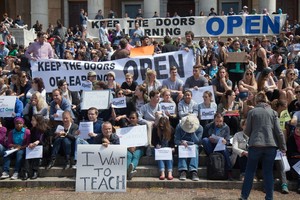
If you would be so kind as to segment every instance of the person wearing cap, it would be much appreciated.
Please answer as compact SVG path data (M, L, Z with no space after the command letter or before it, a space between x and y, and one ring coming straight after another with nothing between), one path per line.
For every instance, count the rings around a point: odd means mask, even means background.
M5 57L8 56L9 50L9 49L5 47L5 42L1 41L0 42L0 67L5 65Z
M14 171L13 175L11 177L12 180L15 180L19 178L19 174L21 170L22 164L24 160L25 156L25 150L28 145L29 145L30 141L30 130L24 127L24 119L21 117L16 117L13 122L15 127L14 128L14 129L9 132L8 135L7 147L10 149L16 149L17 151L3 158L3 172L1 178L2 179L9 178L9 172L11 159L16 156ZM26 176L25 173L24 176Z
M263 172L264 190L266 194L265 199L273 199L274 184L273 173L273 167L277 149L278 149L283 153L285 153L287 148L283 132L280 128L280 125L277 112L272 109L268 102L267 97L264 92L260 92L255 96L256 105L253 109L248 112L247 118L247 122L246 127L244 131L249 138L248 159L245 173L245 177L242 188L240 199L244 200L249 198L250 193L252 188L253 180L255 173L257 169L258 162L261 161L262 163Z
M199 145L201 144L201 140L203 132L203 128L200 124L198 119L196 115L191 114L186 116L182 118L180 123L176 126L174 139L175 145L182 145L187 148L190 145L195 145L195 151L196 157L190 158L189 164L187 158L178 158L178 170L180 175L179 179L182 180L186 180L187 170L190 173L193 181L199 181L198 173L199 157Z
M293 166L300 161L300 125L299 122L296 126L296 128L294 134L291 134L287 140L287 156L290 166ZM297 174L297 193L300 194L300 176L295 170L294 172L294 168L291 168L293 174Z
M243 8L240 14L244 16L249 14L248 9L249 8L245 5L244 7L243 5Z
M224 145L229 145L230 143L230 129L228 125L224 122L224 118L222 114L217 112L214 116L214 121L206 125L204 129L204 133L202 141L203 147L205 151L205 152L208 156L212 153L214 152L214 148L215 148L219 140L221 140ZM227 171L229 180L232 180L232 167L229 155L229 152L227 148L224 148L226 149L222 151L218 151L224 156L225 160L225 170ZM218 141L213 135L214 135L220 138L219 139Z

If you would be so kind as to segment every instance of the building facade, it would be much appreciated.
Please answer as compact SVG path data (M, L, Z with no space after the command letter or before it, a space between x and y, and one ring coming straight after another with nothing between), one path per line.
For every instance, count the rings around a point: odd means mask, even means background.
M111 10L115 12L118 18L124 17L126 12L129 17L134 18L139 8L142 8L144 18L153 17L155 11L161 17L166 17L168 12L172 17L176 11L179 16L187 16L191 10L193 15L198 16L201 11L203 11L204 15L208 15L210 8L214 8L216 13L228 13L230 8L233 8L235 13L239 13L242 9L243 6L247 6L250 13L255 8L258 14L265 8L271 13L276 12L280 7L284 13L289 14L289 20L295 20L299 21L300 15L300 0L138 0L57 0L0 0L0 14L8 13L8 16L15 19L17 15L22 15L23 20L31 27L35 24L37 20L42 24L44 29L46 30L49 23L56 24L56 19L62 19L66 27L73 26L79 23L79 10L82 8L88 12L88 17L93 20L99 9L103 10L104 17L107 17L110 11Z

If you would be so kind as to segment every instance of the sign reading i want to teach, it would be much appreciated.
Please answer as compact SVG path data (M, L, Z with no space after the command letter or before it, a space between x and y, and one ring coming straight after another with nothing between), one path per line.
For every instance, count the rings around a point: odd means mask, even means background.
M120 145L110 145L107 147L100 145L78 145L77 163L76 178L76 192L126 192L127 152L127 147Z

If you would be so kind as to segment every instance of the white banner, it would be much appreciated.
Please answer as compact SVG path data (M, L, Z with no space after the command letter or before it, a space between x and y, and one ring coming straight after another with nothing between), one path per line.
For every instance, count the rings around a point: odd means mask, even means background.
M245 16L239 15L230 16L200 17L195 17L161 18L150 18L139 21L134 19L105 19L108 23L107 25L108 29L115 29L115 24L119 23L126 34L129 34L134 27L135 21L139 22L140 26L144 32L145 35L152 37L163 37L166 35L184 37L186 31L192 31L196 37L220 36L227 37L247 35L251 36L264 35L275 35L279 34L286 20L286 14L278 15L265 15L260 14L256 15L249 15ZM89 37L94 37L99 38L99 29L104 20L88 20L87 26L87 30Z
M157 75L157 79L161 81L169 77L169 68L172 66L176 66L178 71L179 78L184 81L187 77L192 75L192 66L194 65L194 61L192 51L188 52L184 51L179 51L163 54L157 54L152 56L128 58L105 62L93 62L69 60L50 59L50 60L46 59L31 63L32 74L33 78L40 77L43 79L47 93L58 87L57 86L57 82L62 79L65 79L68 84L71 91L79 91L81 85L87 78L88 72L92 70L96 72L98 80L107 81L107 73L110 71L114 71L116 75L116 81L120 84L125 81L125 74L129 72L133 74L136 81L141 84L145 78L145 74L148 67L156 71Z
M126 192L126 181L127 153L127 149L125 146L117 145L110 145L107 147L100 145L78 145L77 163L76 178L76 192L84 192L88 191L93 192Z
M140 126L135 126L117 129L116 128L116 133L118 136L120 140L120 144L125 146L130 147L145 146L148 144L147 135L147 129L146 125L138 125Z
M12 115L14 112L15 104L16 100L16 96L0 96L0 117L12 117Z

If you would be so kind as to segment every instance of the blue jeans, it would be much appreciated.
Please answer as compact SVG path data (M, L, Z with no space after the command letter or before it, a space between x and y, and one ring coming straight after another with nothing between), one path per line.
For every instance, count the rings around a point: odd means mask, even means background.
M61 59L65 58L64 57L65 46L64 43L58 44L60 43L56 43L55 45L55 49L57 56Z
M129 166L132 163L134 165L134 169L136 169L137 166L141 157L145 154L144 153L143 149L139 148L135 148L137 149L133 152L131 152L127 150L127 170Z
M20 173L19 172L21 168L23 159L26 159L24 158L25 152L25 150L23 149L21 150L20 150L14 153L9 155L9 156L3 158L4 162L3 167L3 171L7 172L8 174L9 172L10 164L11 160L15 155L16 157L14 172Z
M74 160L77 160L77 149L78 145L83 144L89 144L87 141L81 138L76 138L75 148L74 153Z
M52 155L51 157L55 159L61 147L61 145L63 149L66 157L69 158L71 153L71 147L72 141L66 137L59 137L55 139L53 144Z
M6 149L1 143L0 145L0 157L2 157L3 156L5 151L6 151Z
M199 150L198 152L199 147L200 146L196 145L196 150L195 148L196 153L196 157L192 158L178 158L178 171L185 171L189 170L190 172L194 171L198 171L199 159ZM188 159L189 161L189 168L188 165Z
M250 147L248 153L248 158L243 186L242 188L241 197L247 199L249 196L253 183L253 179L255 175L257 168L258 163L261 158L262 164L263 175L264 183L264 187L266 194L265 199L268 200L272 200L273 198L274 183L273 176L273 169L274 161L276 154L276 148L274 147Z
M203 146L206 153L208 155L212 153L213 153L215 147L217 143L211 143L209 139L210 138L203 138L202 141ZM232 170L232 167L229 154L227 147L224 151L217 151L220 153L224 156L225 160L225 169L228 171Z
M158 160L158 167L160 172L165 171L165 165L167 168L168 172L172 172L173 168L173 160Z

